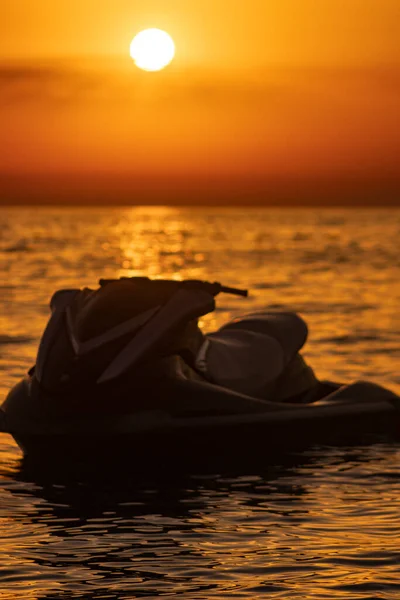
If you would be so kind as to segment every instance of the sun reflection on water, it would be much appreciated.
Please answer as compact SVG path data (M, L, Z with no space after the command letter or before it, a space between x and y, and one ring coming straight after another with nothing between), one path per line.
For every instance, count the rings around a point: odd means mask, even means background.
M302 599L337 598L343 600L351 596L395 599L398 587L399 449L383 446L350 449L315 449L294 458L285 465L272 465L261 474L191 476L181 480L138 480L126 474L118 481L114 478L86 483L79 481L63 481L60 475L56 479L33 482L31 474L1 466L0 476L2 551L0 569L5 574L0 598L27 598L33 588L38 596L78 598L93 597L129 598L133 595L183 595L188 598L216 598L240 596L253 599L288 597Z
M140 482L129 473L111 484L38 480L20 466L19 452L9 436L0 433L0 532L2 540L0 600L35 598L127 598L135 595L222 598L230 597L312 599L383 598L393 600L398 597L399 533L399 449L395 445L348 449L314 449L293 458L293 464L266 467L262 474L225 477L218 475L164 483ZM400 212L394 211L190 209L152 207L125 209L6 209L0 219L0 254L5 268L0 281L0 397L24 374L34 361L38 341L49 314L48 301L56 288L95 285L99 277L138 276L178 278L202 278L251 289L249 300L221 296L218 311L201 319L202 328L210 331L238 313L273 306L291 306L305 317L311 330L305 353L320 376L336 380L370 379L400 392L399 366L400 330L400 260L399 256Z

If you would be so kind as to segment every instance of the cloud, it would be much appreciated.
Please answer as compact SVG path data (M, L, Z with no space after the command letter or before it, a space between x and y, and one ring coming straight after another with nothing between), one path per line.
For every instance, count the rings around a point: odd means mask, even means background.
M4 63L0 65L0 102L4 105L10 104L42 103L58 105L75 101L92 94L98 89L99 81L97 76L93 73L60 64L48 65L10 64Z
M120 104L134 103L153 105L183 105L194 102L198 107L245 106L254 109L276 103L281 106L319 95L324 102L337 98L358 94L390 97L400 95L400 69L393 67L345 69L287 68L263 69L248 71L242 69L234 70L168 69L164 72L157 74L142 73L123 60L96 60L89 61L50 62L43 64L0 63L0 103L4 106L10 105L39 104L56 107L94 102Z

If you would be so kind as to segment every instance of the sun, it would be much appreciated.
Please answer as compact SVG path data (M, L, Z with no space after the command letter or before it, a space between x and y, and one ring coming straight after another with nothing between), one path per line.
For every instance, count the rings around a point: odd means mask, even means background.
M166 32L159 29L154 28L144 30L137 34L132 41L130 47L130 54L136 65L140 68L146 71L159 71L168 65L174 57L175 53L175 45L170 35Z

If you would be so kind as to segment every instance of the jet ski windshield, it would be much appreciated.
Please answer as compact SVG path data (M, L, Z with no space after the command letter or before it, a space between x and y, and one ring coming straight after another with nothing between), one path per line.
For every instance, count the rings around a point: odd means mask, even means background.
M214 297L221 292L247 296L247 291L227 287L220 284L193 280L180 281L168 280L154 280L140 277L100 280L100 287L95 290L88 289L56 292L51 303L53 313L40 344L37 361L37 378L50 388L55 389L63 382L82 379L94 383L103 383L113 380L167 347L189 322L197 319L215 309Z

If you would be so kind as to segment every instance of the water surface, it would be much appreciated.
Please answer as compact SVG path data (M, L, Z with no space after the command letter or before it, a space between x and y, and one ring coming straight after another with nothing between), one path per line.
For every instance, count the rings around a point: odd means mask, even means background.
M400 447L392 442L353 448L315 448L277 463L239 473L192 474L174 479L139 478L129 470L119 477L90 480L29 472L21 466L19 450L8 436L0 435L0 600L15 598L135 598L139 597L329 599L396 599L400 597ZM319 376L341 381L364 379L375 381L400 393L400 282L400 211L213 209L154 208L74 209L1 209L0 227L0 400L33 363L39 337L48 317L48 302L55 288L95 286L98 278L128 275L204 278L251 289L249 301L221 296L218 312L203 319L204 330L212 330L237 313L269 306L292 306L309 322L310 334L305 353Z

